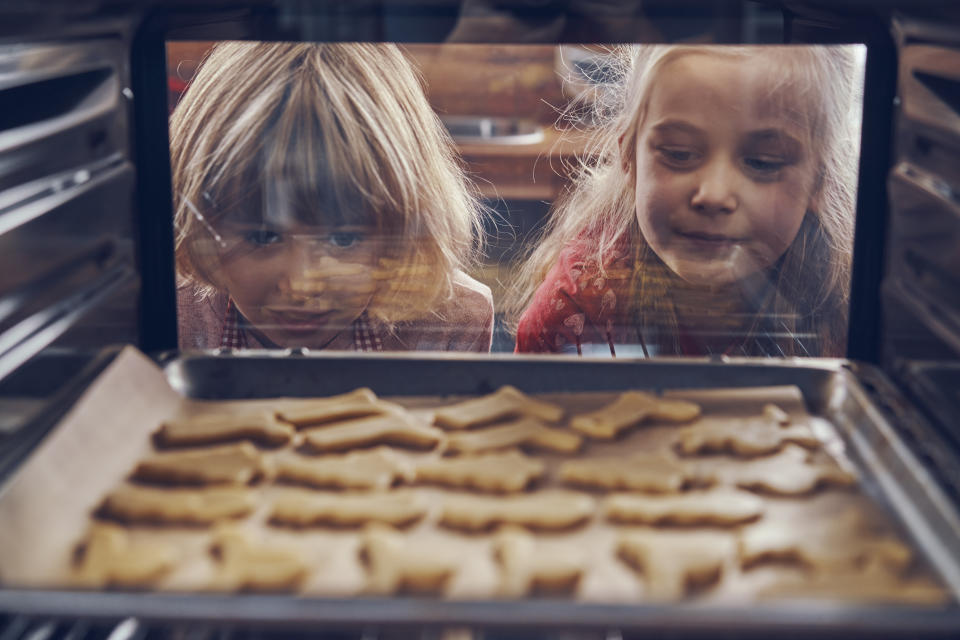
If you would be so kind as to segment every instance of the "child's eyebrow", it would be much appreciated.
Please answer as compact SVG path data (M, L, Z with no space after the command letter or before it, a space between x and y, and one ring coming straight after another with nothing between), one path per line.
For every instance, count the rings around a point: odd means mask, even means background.
M783 130L778 128L769 128L760 130L748 132L746 137L749 143L773 143L782 147L783 150L789 152L799 152L803 147L802 143L795 137Z
M674 132L687 133L697 135L701 135L703 131L691 123L681 120L668 119L657 123L652 126L652 130L657 133L669 133Z

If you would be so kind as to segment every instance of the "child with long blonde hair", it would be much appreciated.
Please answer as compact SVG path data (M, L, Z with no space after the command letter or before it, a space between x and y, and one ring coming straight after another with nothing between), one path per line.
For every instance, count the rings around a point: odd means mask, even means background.
M490 289L464 274L479 249L482 208L462 174L449 137L424 97L420 79L399 49L393 45L349 43L332 44L227 42L217 45L203 63L171 117L171 155L175 208L180 348L258 348L299 347L353 350L490 350L493 314Z
M544 237L518 274L510 311L519 317L516 351L590 353L652 355L784 355L837 356L844 355L856 190L862 76L857 46L756 47L639 45L621 48L617 53L624 66L607 109L609 116L598 132L592 152L571 192L557 205Z

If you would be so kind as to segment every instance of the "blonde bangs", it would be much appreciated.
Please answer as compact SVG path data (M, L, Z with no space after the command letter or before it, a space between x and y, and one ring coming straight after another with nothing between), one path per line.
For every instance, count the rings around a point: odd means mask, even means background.
M176 206L178 268L184 276L216 287L207 228L225 216L257 222L278 214L308 225L366 227L385 240L384 267L396 271L383 291L376 294L367 313L388 324L424 316L437 300L452 293L454 272L467 269L479 255L482 208L471 185L464 178L448 136L424 97L421 81L402 53L392 44L359 44L221 43L211 53L171 118L171 148Z

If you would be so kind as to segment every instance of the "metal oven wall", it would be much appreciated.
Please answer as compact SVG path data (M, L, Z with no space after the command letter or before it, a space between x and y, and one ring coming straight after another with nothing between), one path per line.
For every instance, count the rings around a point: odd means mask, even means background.
M886 230L885 272L881 290L883 315L881 351L882 365L955 447L960 447L960 428L956 425L960 409L960 398L955 391L960 387L960 9L945 3L894 14L892 23L897 42L899 69L894 136L895 154L888 180L889 214Z
M27 6L4 3L0 5L0 464L15 450L20 427L34 422L52 397L107 344L138 342L137 313L139 290L134 217L135 171L131 158L128 24L132 21L104 15L96 21L94 7L82 4L52 3Z

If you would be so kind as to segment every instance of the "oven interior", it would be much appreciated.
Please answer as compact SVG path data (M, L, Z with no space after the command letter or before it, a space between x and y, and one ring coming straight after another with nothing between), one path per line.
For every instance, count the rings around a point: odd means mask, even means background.
M950 3L688 2L621 3L608 13L575 3L407 1L336 2L243 2L55 2L0 11L0 287L0 481L10 478L125 343L135 345L192 385L189 394L214 393L203 388L219 379L215 360L179 358L177 344L167 120L171 89L167 72L167 43L231 39L400 42L416 48L447 41L473 26L467 41L492 45L606 43L628 42L654 33L665 41L706 41L720 43L866 43L868 52L848 352L844 375L853 375L950 502L960 505L960 430L960 363L960 16ZM1 638L285 637L309 627L199 622L173 622L161 615L124 620L122 599L97 615L81 606L55 617L18 593L6 592L0 620ZM518 194L512 208L517 234L538 226L551 194ZM523 363L475 362L473 385L483 385L483 375L524 378ZM294 355L283 361L238 358L232 375L246 367L298 368L303 362ZM484 30L485 10L508 14L512 30ZM931 635L948 634L953 619L924 629ZM527 378L535 385L550 378L542 365ZM401 631L372 627L364 635L386 637ZM353 638L357 628L346 611L340 620ZM514 246L498 239L493 248L508 257ZM759 626L737 634L761 636L770 629ZM692 624L684 633L693 636L710 632ZM501 350L510 351L509 335L499 335ZM226 393L241 393L242 375ZM706 371L723 371L723 363L709 363ZM616 376L605 366L598 376ZM851 635L870 635L854 626Z

